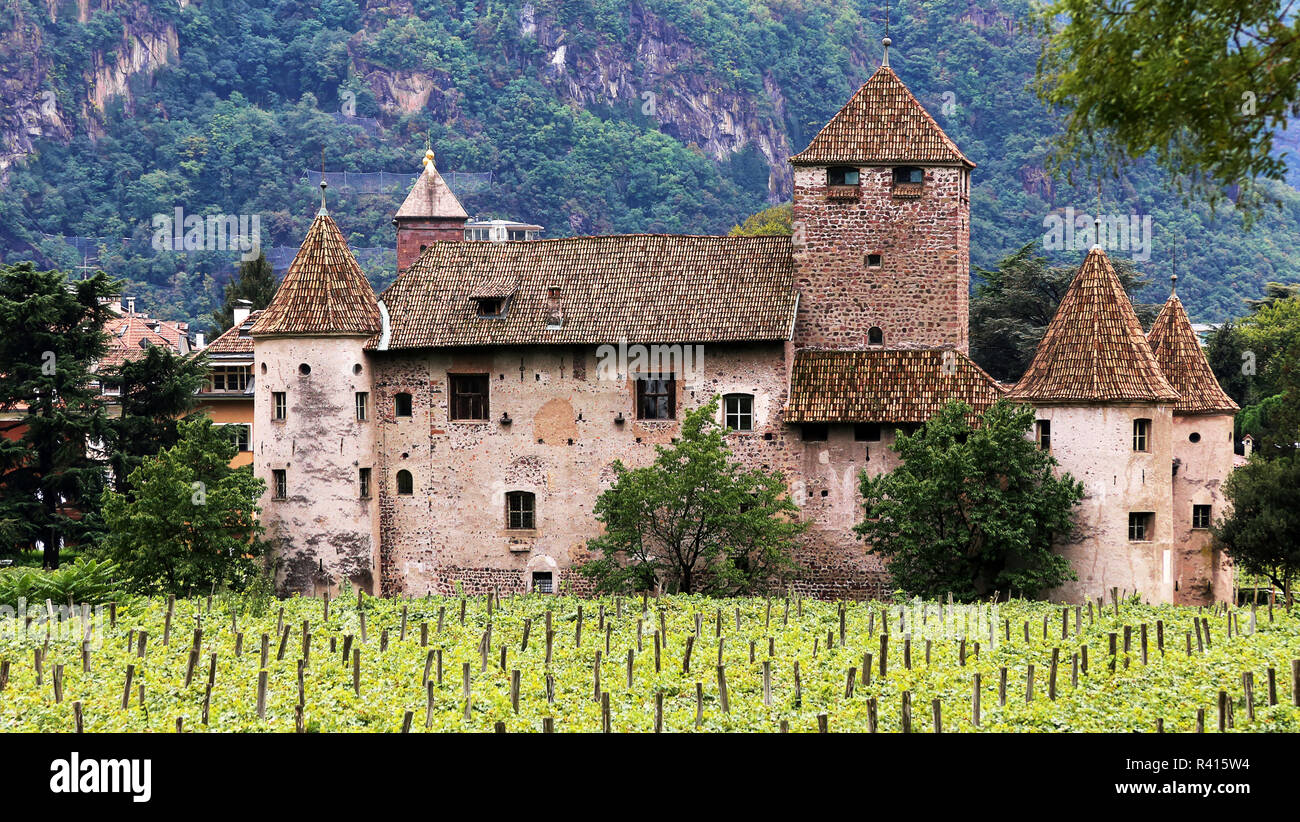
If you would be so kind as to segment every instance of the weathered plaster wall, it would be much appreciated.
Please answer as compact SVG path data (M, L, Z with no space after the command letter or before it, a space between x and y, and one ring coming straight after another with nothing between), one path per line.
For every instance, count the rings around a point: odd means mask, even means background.
M1203 605L1231 600L1233 588L1232 565L1221 551L1215 550L1209 529L1192 529L1193 505L1211 505L1212 522L1228 514L1227 502L1222 493L1222 483L1233 469L1233 416L1229 414L1214 415L1175 415L1173 419L1172 452L1180 464L1173 478L1173 537L1175 549L1176 602L1189 605ZM1191 441L1193 435L1198 435L1198 442Z
M852 201L828 200L825 167L798 167L794 176L794 247L801 297L795 337L796 346L856 347L868 345L868 330L875 325L883 330L885 346L952 346L964 352L968 350L969 254L969 197L964 170L953 167L927 167L924 193L918 198L904 198L893 195L891 167L862 167L860 198ZM882 257L880 267L868 267L866 256L879 253Z
M1087 597L1109 596L1112 587L1133 593L1136 589L1150 602L1172 602L1173 594L1172 454L1170 445L1172 424L1171 405L1136 404L1132 405L1046 406L1037 408L1037 418L1051 420L1052 453L1064 470L1085 484L1085 496L1076 510L1076 530L1072 538L1058 547L1071 562L1079 578L1049 593L1051 600L1077 602ZM1154 512L1154 532L1146 541L1129 541L1128 522L1130 512ZM1140 418L1152 419L1151 443L1147 452L1133 451L1133 420Z
M373 422L356 420L355 391L370 391L369 365L363 353L364 338L307 337L255 339L256 399L254 417L255 473L268 484L260 503L267 537L277 543L277 586L283 590L318 593L345 580L366 590L378 593L377 564L378 537L375 493L365 500L359 496L359 467L374 466ZM287 418L281 421L272 420L272 392L286 392ZM273 500L275 468L287 471L287 499ZM312 368L307 376L298 372L303 362Z

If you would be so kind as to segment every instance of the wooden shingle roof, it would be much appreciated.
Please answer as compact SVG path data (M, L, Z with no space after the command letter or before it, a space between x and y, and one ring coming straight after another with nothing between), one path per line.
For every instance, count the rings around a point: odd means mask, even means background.
M861 422L923 423L934 416L951 400L965 401L977 416L1003 396L1006 390L963 353L952 349L924 348L917 349L801 350L796 353L791 376L791 392L784 417L788 423Z
M253 324L250 332L254 336L305 334L346 335L370 335L380 331L381 320L374 292L334 221L327 214L321 213L314 219L300 248L271 302Z
M1240 407L1221 388L1210 366L1188 316L1176 294L1170 295L1148 334L1148 341L1165 377L1181 397L1174 409L1175 414L1200 414L1235 413Z
M435 242L380 296L390 317L389 349L480 345L648 343L691 343L789 339L796 306L791 238L662 235L619 235L516 242ZM475 298L508 297L503 317L481 317Z
M1180 396L1165 378L1124 289L1102 248L1093 246L1065 294L1026 372L1009 394L1012 398L1029 402L1174 402Z
M805 150L791 158L790 162L796 165L869 164L974 165L945 133L889 66L881 66L861 87L812 140Z

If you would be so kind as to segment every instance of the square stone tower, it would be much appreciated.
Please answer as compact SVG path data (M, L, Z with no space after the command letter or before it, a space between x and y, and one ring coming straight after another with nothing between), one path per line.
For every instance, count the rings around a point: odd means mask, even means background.
M799 155L794 156L793 239L800 303L794 339L795 347L950 347L968 351L970 173L974 167L889 67L887 52L884 63Z
M399 274L407 269L431 243L442 241L463 241L467 213L436 168L433 151L429 149L422 160L425 167L392 220L397 230L397 270Z

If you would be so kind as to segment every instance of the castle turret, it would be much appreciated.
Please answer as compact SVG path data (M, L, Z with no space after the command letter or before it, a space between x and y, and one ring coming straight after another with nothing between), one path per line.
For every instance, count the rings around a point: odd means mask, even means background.
M1234 416L1239 407L1219 386L1186 312L1176 293L1176 274L1170 295L1148 334L1149 343L1165 377L1181 396L1173 409L1171 442L1173 457L1172 535L1174 546L1175 602L1190 605L1204 605L1231 599L1233 580L1231 563L1214 546L1210 525L1227 513L1221 486L1233 467Z
M397 229L397 269L399 274L407 270L425 248L434 242L463 240L467 213L436 168L433 150L428 150L423 160L424 168L393 219Z
M972 164L888 66L888 43L884 62L800 154L794 155L793 236L800 300L795 346L851 348L872 345L891 347L954 347L964 352L968 349L969 240L969 189Z
M1030 366L1008 396L1036 407L1036 434L1041 447L1048 448L1064 470L1085 484L1085 496L1076 511L1076 532L1058 548L1070 561L1078 578L1049 593L1057 600L1078 601L1084 597L1108 596L1112 588L1161 602L1172 602L1174 587L1172 497L1172 411L1180 396L1165 378L1124 289L1103 249L1094 245L1071 284L1036 351Z
M379 543L371 469L374 463L370 371L364 352L366 342L381 331L381 317L375 294L325 207L321 207L273 300L251 326L255 357L254 464L256 474L267 482L260 516L278 558L278 588L289 591L316 592L346 581L372 592L377 592L376 563Z

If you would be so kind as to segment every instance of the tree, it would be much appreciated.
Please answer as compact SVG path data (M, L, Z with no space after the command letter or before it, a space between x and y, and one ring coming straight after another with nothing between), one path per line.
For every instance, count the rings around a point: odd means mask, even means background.
M1248 389L1255 373L1256 363L1243 334L1236 322L1230 320L1224 323L1208 335L1205 341L1205 356L1221 388L1242 408L1248 404Z
M236 276L226 286L223 305L212 313L212 334L214 338L233 326L233 311L241 300L247 302L252 310L259 310L265 308L273 298L277 289L277 285L273 268L266 258L264 253L260 253L256 260L241 262Z
M266 553L256 502L266 487L264 481L253 476L248 467L232 468L228 464L235 454L235 446L204 416L180 423L178 443L145 460L130 475L131 495L109 490L104 493L103 514L108 531L101 544L104 555L119 565L130 580L130 589L143 594L187 594L223 585L238 590L254 580L259 572L258 558Z
M972 358L995 378L1004 381L1017 381L1025 370L1078 269L1074 266L1053 267L1046 258L1034 252L1035 243L1030 243L1002 260L994 270L977 270L978 280L970 304L970 348ZM1112 262L1122 285L1130 295L1146 286L1148 282L1129 260L1116 257ZM1160 307L1136 302L1134 307L1140 319L1148 324L1154 319Z
M57 569L61 545L81 542L94 535L98 520L97 504L103 481L103 464L93 456L91 447L106 431L107 416L99 400L91 369L107 348L103 325L111 315L108 301L117 285L101 272L83 280L71 281L60 271L38 271L29 261L10 266L0 266L0 388L0 409L15 416L0 443L0 521L7 521L19 544L44 543L43 565Z
M729 236L787 236L792 235L793 203L783 203L765 209L750 216L740 225L733 226L729 232Z
M175 444L178 438L177 420L192 411L197 403L195 393L206 379L207 363L203 355L183 356L156 346L150 346L143 357L127 361L103 375L105 385L120 389L120 415L109 422L106 442L109 464L112 469L115 489L124 494L128 487L127 478L143 459Z
M589 550L602 556L584 564L580 572L594 580L599 591L618 592L650 589L661 583L669 591L723 595L763 590L795 569L791 554L804 525L780 475L747 469L731 460L724 433L714 419L719 404L716 398L685 415L679 439L670 446L656 446L657 457L652 465L630 469L615 461L615 483L597 498L594 511L606 531L588 543Z
M1094 168L1120 169L1150 155L1190 194L1215 202L1239 185L1238 203L1253 212L1264 200L1255 179L1283 180L1287 163L1273 152L1274 137L1300 109L1300 17L1284 13L1277 0L1182 0L1176 3L1098 3L1093 0L1058 0L1038 10L1038 22L1047 37L1038 67L1037 86L1041 99L1065 112L1065 132L1055 141L1057 165L1077 159Z
M1067 474L1054 475L1055 460L1025 436L1034 419L1033 409L1001 400L982 414L977 425L970 424L971 407L954 400L915 434L898 433L893 447L903 461L895 471L872 478L864 472L861 479L865 518L855 529L885 561L895 584L911 595L939 597L949 593L962 600L982 598L999 591L1004 597L1012 591L1035 592L1055 587L1075 576L1067 560L1052 550L1054 541L1073 532L1072 510L1083 497L1083 485Z
M1284 592L1289 608L1293 597L1292 582L1300 571L1300 454L1293 450L1285 455L1270 459L1255 454L1246 465L1235 470L1224 484L1224 493L1231 504L1230 514L1213 526L1214 539L1240 569L1247 573L1264 577Z

